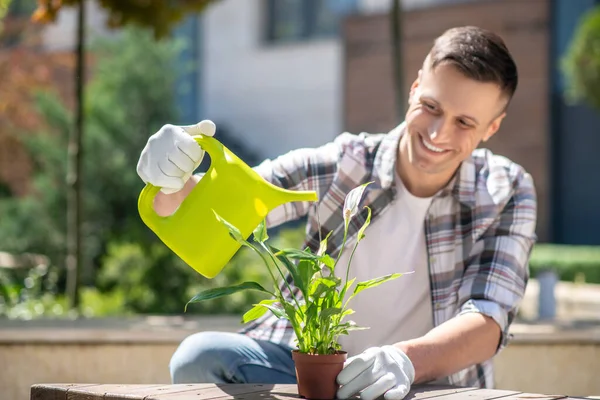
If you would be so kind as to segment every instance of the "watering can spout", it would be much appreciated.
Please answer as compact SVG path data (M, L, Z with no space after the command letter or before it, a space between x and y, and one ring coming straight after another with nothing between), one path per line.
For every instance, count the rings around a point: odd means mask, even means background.
M265 198L266 205L269 210L272 210L277 207L287 203L294 202L313 202L318 200L318 196L316 192L312 191L295 191L282 188L269 184L271 193L267 196Z

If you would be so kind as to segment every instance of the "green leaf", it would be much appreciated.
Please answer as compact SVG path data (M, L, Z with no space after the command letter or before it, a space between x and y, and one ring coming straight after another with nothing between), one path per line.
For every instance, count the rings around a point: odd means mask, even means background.
M313 321L316 317L318 309L318 307L315 303L311 303L309 307L307 308L306 313L306 320L310 322L311 321Z
M342 317L349 315L351 315L355 313L355 311L351 309L347 309L342 313Z
M339 296L336 289L341 281L339 278L329 277L319 278L313 287L315 289L309 293L309 300L315 301L314 302L318 308L318 309L332 307L338 304L338 300Z
M357 243L365 237L364 233L367 227L369 226L371 218L371 209L367 206L364 207L367 208L368 212L367 218L366 219L363 225L359 230L357 238Z
M321 262L332 268L335 262L330 256L326 254L322 256L310 253L309 251L292 248L280 249L276 255L282 254L292 259L305 260L310 260L318 262Z
M334 290L341 283L341 279L337 277L333 276L323 277L319 278L311 283L309 290L309 296L312 296L314 298L319 298L324 293L330 290Z
M293 278L294 284L301 292L306 299L307 295L307 284L304 280L302 276L298 271L298 267L289 260L284 253L280 252L280 250L272 246L268 246L274 254L275 253L276 257L282 262Z
M332 308L328 308L321 311L320 315L322 319L329 318L334 315L340 314L342 311L342 309L338 307L330 307Z
M317 255L322 256L325 254L327 247L328 240L331 235L333 231L329 231L329 232L323 240L321 240L319 248L317 252Z
M293 318L293 314L291 317L287 311L279 304L262 304L262 307L264 307L268 309L276 316L280 319L284 318L285 319L289 319Z
M333 271L335 264L335 260L327 254L320 256L319 262L320 261L325 265L333 272Z
M269 309L264 305L270 305L278 301L276 299L265 299L258 303L253 305L255 306L244 314L242 319L243 323L247 323L257 319L263 316Z
M359 326L353 321L348 321L348 322L337 325L333 330L336 334L343 334L348 335L349 331L364 330L370 329L369 327L365 327Z
M302 281L307 286L307 290L314 275L319 272L319 268L316 261L312 260L300 260L297 266L298 272Z
M321 282L319 283L314 285L314 290L310 292L310 297L311 297L316 301L318 300L317 299L321 298L323 294L330 290L330 286L327 285Z
M336 276L324 276L326 277L319 278L318 281L324 283L330 287L335 287L339 286L342 282L342 279Z
M185 310L189 304L207 300L215 299L221 297L229 295L245 290L255 290L270 294L270 295L275 296L272 292L270 292L258 283L254 282L244 282L240 284L224 287L211 288L201 292L193 297L186 305Z
M285 310L285 314L287 314L287 319L291 322L294 327L294 331L299 331L298 321L296 317L297 317L296 309L293 304L286 301L286 302L283 303L283 309Z
M356 286L351 297L351 298L355 296L362 291L369 288L375 287L383 283L400 277L406 274L414 273L412 271L407 273L401 274L403 273L395 273L372 279L367 281L359 282Z
M256 242L263 243L269 238L266 227L266 221L263 219L257 227L253 232L254 239Z
M242 245L250 247L249 244L244 237L237 227L236 227L221 217L217 212L213 210L213 212L215 215L218 221L222 223L228 230L231 237L235 240Z

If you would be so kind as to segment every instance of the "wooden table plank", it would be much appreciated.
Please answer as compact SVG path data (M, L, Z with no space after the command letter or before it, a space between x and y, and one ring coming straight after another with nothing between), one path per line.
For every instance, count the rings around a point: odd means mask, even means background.
M121 393L127 394L132 390L145 388L152 389L162 386L163 385L133 384L98 384L93 386L72 388L68 389L66 399L69 400L89 400L104 399L107 393L115 394L116 393ZM131 399L137 399L141 397L128 397Z
M502 397L501 400L546 400L567 399L569 396L561 395L550 395L542 394L528 393L520 392L513 395Z
M145 385L123 384L54 384L50 385L33 385L31 400L179 400L192 399L196 400L229 399L257 399L261 398L298 399L297 388L295 384L288 385L282 384L277 385L233 384L222 385L218 384ZM414 387L406 399L421 400L435 397L437 399L479 390L474 388L459 388L447 386L439 386L426 385ZM474 397L478 399L483 397Z
M231 400L263 400L267 399L292 400L300 399L297 393L297 385L293 384L185 384L171 385L157 384L153 385L143 384L36 384L31 387L31 400ZM529 393L505 390L482 389L463 387L424 385L415 385L407 396L405 400L457 400L461 399L472 400L573 400L577 398L563 395L552 395Z
M286 385L258 384L216 384L207 389L203 389L197 392L192 391L175 393L149 395L143 400L184 400L191 399L198 400L221 399L233 399L240 400L254 398L260 398L259 393L270 393L275 396L279 393L287 398L300 398L297 394L297 388L296 384Z
M447 396L451 396L455 394L463 395L467 392L479 390L475 388L451 387L428 385L414 385L409 393L405 398L407 400L420 400L424 399L435 398Z
M478 400L487 400L498 399L516 395L520 393L519 391L505 390L479 388L475 390L468 392L461 396L461 399ZM444 400L447 398L443 397Z
M121 390L112 392L106 392L104 395L103 400L132 400L145 399L149 396L192 391L196 393L204 387L204 391L215 386L212 384L170 384L168 385L145 385L145 387L139 388L136 387L125 390Z
M93 386L96 386L96 384L36 384L32 386L30 392L30 400L67 400L67 391L74 388L81 388Z

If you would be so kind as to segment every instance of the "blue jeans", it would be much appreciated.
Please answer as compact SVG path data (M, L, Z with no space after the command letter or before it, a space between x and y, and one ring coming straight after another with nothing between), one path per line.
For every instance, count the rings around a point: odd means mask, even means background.
M241 383L264 384L291 384L296 383L295 367L292 359L290 347L267 341L256 340L239 333L219 332L208 331L194 334L184 339L172 356L169 366L172 383Z

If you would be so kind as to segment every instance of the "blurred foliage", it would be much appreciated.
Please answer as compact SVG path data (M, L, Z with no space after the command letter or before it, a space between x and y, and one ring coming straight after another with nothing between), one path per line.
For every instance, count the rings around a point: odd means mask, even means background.
M149 252L144 250L136 243L118 243L110 247L103 261L103 268L98 277L98 286L111 292L122 293L126 309L141 313L150 311L154 313L179 313L183 311L182 304L184 304L197 293L206 289L251 280L267 285L271 282L264 264L253 252L245 248L241 249L219 275L210 280L202 277L176 257L161 243L154 243ZM227 298L217 299L211 302L201 303L188 306L187 313L216 314L239 314L246 311L250 305L263 299L260 293L248 291L237 293ZM303 229L282 229L274 241L281 247L300 246L303 238Z
M0 0L0 19L4 17L7 13L11 2L11 0Z
M81 310L86 316L120 315L135 313L160 314L182 314L187 301L198 291L250 279L265 283L268 279L263 264L249 253L242 249L218 277L210 280L201 276L175 256L142 222L137 211L137 198L144 185L135 172L138 157L149 136L167 121L177 121L175 82L180 75L194 65L174 65L185 45L183 41L172 39L155 41L150 30L130 27L115 38L94 43L91 48L95 61L90 81L86 88L86 136L84 140L84 221L83 238L85 259ZM66 189L65 177L68 134L73 116L69 108L55 92L46 90L36 94L35 101L42 127L18 136L33 162L33 174L30 193L19 197L6 193L0 200L0 249L14 253L30 252L47 255L51 260L51 266L45 271L2 271L0 314L13 318L32 318L40 316L70 317L63 294L65 273ZM259 293L248 292L223 300L188 307L187 313L239 313L246 310L248 305L262 299ZM280 231L276 238L286 247L299 246L303 238L303 228Z
M30 102L32 91L37 89L48 88L57 78L55 72L59 71L64 72L65 67L73 68L71 60L63 54L56 53L52 54L42 53L38 50L39 38L39 29L33 26L29 21L29 15L35 7L35 0L22 0L9 2L4 22L5 28L0 33L0 75L4 78L0 87L0 133L6 133L8 127L16 126L19 128L32 129L37 119L31 108L23 104Z
M530 262L530 267L532 278L542 271L550 269L555 270L558 274L560 279L566 281L577 281L584 280L588 283L593 283L600 284L600 246L569 245L553 244L538 244L534 246Z
M115 28L131 24L146 28L151 28L156 39L165 37L175 25L182 21L189 13L198 13L215 0L98 0L99 5L108 12L108 26ZM64 6L72 6L80 4L82 0L38 0L38 7L33 15L33 21L45 23L55 21L60 10Z
M565 75L567 82L566 98L570 101L583 101L596 109L600 110L600 4L586 13L579 22L567 52L561 62L562 69Z
M0 0L0 48L13 47L24 44L29 45L39 46L40 37L37 33L41 30L41 26L35 26L35 24L31 24L31 16L36 8L36 0Z
M35 0L20 0L11 2L0 33L0 75L2 79L0 86L0 198L12 194L19 196L26 194L29 189L29 178L31 174L30 161L27 153L21 144L23 136L41 127L41 118L33 106L35 92L54 87L62 99L71 99L71 79L65 79L66 75L70 78L73 67L73 55L59 52L42 52L39 47L41 40L40 34L41 28L30 23L30 15L36 5Z
M68 308L66 297L57 291L58 269L54 267L39 266L31 269L0 269L0 315L10 319L17 319L28 320L41 317L62 318L74 318L79 316ZM87 317L102 316L121 316L133 313L123 307L124 300L122 292L101 293L96 288L88 287L81 290L83 315Z
M62 83L58 78L59 73L64 73L73 68L72 56L58 53L52 54L45 54L22 47L13 50L0 53L0 76L8 78L0 84L0 122L2 126L0 132L7 133L9 128L16 128L30 130L38 127L39 117L33 108L27 105L31 103L35 91L42 89L49 89L53 83Z

